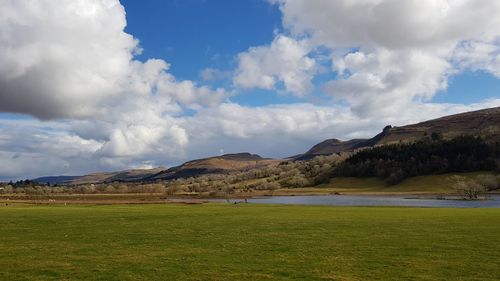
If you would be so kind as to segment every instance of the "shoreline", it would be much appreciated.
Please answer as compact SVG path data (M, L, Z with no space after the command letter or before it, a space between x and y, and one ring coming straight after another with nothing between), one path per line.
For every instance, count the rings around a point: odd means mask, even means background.
M202 204L218 202L225 203L227 199L232 203L243 203L245 199L262 199L276 197L315 196L344 196L367 197L392 197L413 200L432 200L455 201L487 201L489 196L498 196L500 193L496 192L489 193L482 195L478 200L468 200L461 198L456 194L450 193L408 192L345 192L341 193L337 192L333 193L323 192L300 192L296 193L291 192L287 193L268 193L238 194L228 197L217 196L213 197L181 194L177 195L153 194L74 194L40 195L23 195L16 194L10 195L0 195L0 205L19 204L48 205L110 205L131 204L135 205L146 204Z

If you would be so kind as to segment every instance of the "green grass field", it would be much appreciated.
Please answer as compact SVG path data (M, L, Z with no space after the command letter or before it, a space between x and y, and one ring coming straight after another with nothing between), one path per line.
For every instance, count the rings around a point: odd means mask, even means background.
M337 207L206 204L202 205L128 205L100 206L0 206L0 280L407 280L500 280L500 209L456 209Z
M496 175L495 173L489 172L474 172L470 173L458 173L421 176L408 178L396 185L391 186L387 186L383 180L376 178L333 178L329 184L324 184L316 187L344 193L409 193L414 194L437 193L443 194L452 193L456 193L453 187L454 183L451 176L458 175L468 179L473 179L481 175Z

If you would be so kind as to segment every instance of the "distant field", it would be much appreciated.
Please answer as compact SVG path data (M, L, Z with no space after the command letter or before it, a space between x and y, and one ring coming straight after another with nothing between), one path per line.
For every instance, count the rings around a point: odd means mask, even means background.
M204 204L198 205L33 206L29 205L0 205L0 280L500 280L500 209L365 208L337 207Z
M494 174L491 172L475 172L473 173L460 173L422 176L409 178L398 184L393 186L387 186L383 180L375 178L333 178L330 183L318 186L320 188L330 189L332 191L347 193L454 193L452 175L459 175L466 178L474 178L479 175Z
M472 179L480 175L490 175L495 173L489 172L475 172L471 173L459 173L423 176L409 178L396 185L388 186L383 180L376 178L354 178L340 177L332 178L330 183L319 185L314 187L300 188L280 189L272 192L273 195L308 194L332 194L336 193L345 194L431 194L455 194L456 192L453 187L454 181L450 178L455 175L459 175L463 177ZM271 192L265 191L261 192L257 191L256 194L268 194Z

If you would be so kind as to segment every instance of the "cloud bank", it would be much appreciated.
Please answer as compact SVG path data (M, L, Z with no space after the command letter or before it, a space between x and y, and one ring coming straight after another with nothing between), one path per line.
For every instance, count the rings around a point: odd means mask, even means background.
M500 3L487 0L478 1L466 0L412 0L408 1L388 0L361 0L357 1L341 0L336 1L322 0L313 1L301 0L273 0L272 3L279 5L283 15L283 24L293 37L300 38L313 48L326 48L330 56L331 70L336 74L335 78L323 85L324 92L334 99L347 102L355 113L361 116L388 116L393 115L417 102L430 101L436 93L447 88L447 82L449 77L465 70L484 71L499 77L500 43L499 17ZM246 64L240 60L240 67ZM252 55L251 50L244 55Z
M166 157L178 153L188 142L187 132L177 124L176 117L186 108L199 108L218 105L232 94L222 89L214 89L204 86L199 86L193 81L177 81L174 76L168 73L169 64L160 59L152 59L142 62L134 59L134 55L141 51L136 38L124 32L126 24L124 7L117 0L65 1L21 1L3 2L0 14L0 100L0 111L27 114L45 120L70 120L64 135L74 139L76 147L82 146L82 151L99 161L120 162L124 158L143 157L150 154L160 154ZM33 147L43 150L34 139L30 141ZM94 143L89 151L83 148L87 142ZM45 155L59 155L54 151L47 151ZM72 156L62 150L63 157ZM7 151L13 148L5 147Z

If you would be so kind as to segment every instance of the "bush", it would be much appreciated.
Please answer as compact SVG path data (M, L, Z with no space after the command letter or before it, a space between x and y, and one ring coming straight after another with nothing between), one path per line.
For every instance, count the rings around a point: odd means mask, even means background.
M262 181L264 182L260 182L254 185L253 188L257 190L275 190L280 188L280 184L276 182L272 182Z
M390 173L389 177L386 180L386 184L389 185L395 185L401 182L406 178L406 174L405 173L402 169L399 169L395 171L391 173Z
M479 199L479 195L485 192L486 188L475 180L468 180L462 177L458 176L454 177L455 181L454 188L456 191L463 199L468 200L475 200Z
M292 188L296 188L305 187L310 185L310 183L307 178L306 179L303 175L299 174L300 175L297 175L287 178L284 179L279 182L281 186Z
M180 191L180 187L177 185L171 185L166 188L166 194L169 195L173 195L178 192Z

